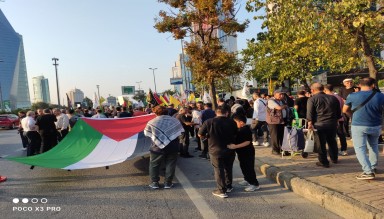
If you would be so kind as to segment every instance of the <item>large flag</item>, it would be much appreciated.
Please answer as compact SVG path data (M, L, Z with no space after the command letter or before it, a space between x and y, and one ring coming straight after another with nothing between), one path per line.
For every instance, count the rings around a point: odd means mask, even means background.
M73 109L73 106L71 101L67 93L66 92L67 101L68 109Z
M115 164L121 163L129 158L133 158L148 153L151 142L151 139L145 137L143 131L148 121L154 118L154 114L135 117L114 119L103 119L83 118L79 119L74 127L64 139L56 146L50 150L42 154L26 157L7 157L6 159L30 165L50 168L71 169L69 170L93 168L109 166Z

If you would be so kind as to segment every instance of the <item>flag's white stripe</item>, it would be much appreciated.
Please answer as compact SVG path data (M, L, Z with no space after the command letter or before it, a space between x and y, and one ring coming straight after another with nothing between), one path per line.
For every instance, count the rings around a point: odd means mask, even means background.
M104 135L98 144L92 152L87 156L83 159L78 162L68 166L62 169L80 169L100 167L109 166L115 164L120 163L124 161L134 153L136 146L138 138L138 134L137 134L129 138L118 142Z

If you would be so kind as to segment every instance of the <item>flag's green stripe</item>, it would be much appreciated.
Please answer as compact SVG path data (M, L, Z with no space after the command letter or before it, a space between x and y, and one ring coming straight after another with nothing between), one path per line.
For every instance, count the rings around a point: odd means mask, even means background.
M78 162L87 156L92 152L99 142L103 135L99 132L80 119L77 122L72 131L56 146L50 150L42 154L37 155L28 157L11 157L7 159L30 165L51 168L63 168Z

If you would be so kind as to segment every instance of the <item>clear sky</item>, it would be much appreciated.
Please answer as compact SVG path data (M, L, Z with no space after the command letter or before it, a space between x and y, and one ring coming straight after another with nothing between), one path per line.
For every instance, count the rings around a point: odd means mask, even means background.
M92 99L94 94L97 90L96 85L100 85L100 95L104 97L121 95L121 86L125 85L138 87L140 81L140 88L146 91L150 88L154 91L153 73L149 68L159 68L155 71L157 91L161 92L172 87L169 82L174 64L181 49L181 42L177 41L168 33L158 33L154 27L154 19L162 8L168 10L167 6L154 0L133 1L129 0L111 0L107 1L93 0L6 0L0 3L1 9L15 30L23 37L31 99L33 101L31 78L42 75L49 79L51 98L52 103L57 103L55 71L52 60L53 56L59 58L58 72L61 102L69 90L75 88L81 89L85 95ZM256 36L260 29L260 23L252 20L253 15L245 11L246 0L240 0L238 6L240 10L238 14L239 21L251 20L250 26L245 33L238 33L238 49L246 48L246 40Z

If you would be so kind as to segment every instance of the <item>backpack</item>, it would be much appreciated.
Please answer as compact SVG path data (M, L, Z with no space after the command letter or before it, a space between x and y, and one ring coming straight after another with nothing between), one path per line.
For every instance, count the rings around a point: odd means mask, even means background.
M283 113L282 115L282 110L270 109L267 103L266 110L266 122L269 124L284 124ZM275 100L271 100L274 101L277 103Z

